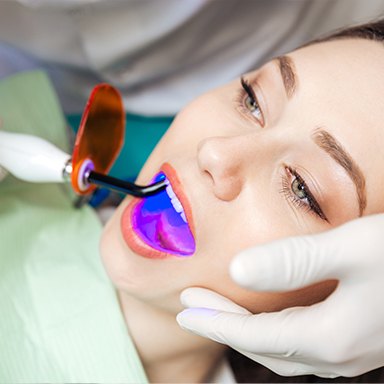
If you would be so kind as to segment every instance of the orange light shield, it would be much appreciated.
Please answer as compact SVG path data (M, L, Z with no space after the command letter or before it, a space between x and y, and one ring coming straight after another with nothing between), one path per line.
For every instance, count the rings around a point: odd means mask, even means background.
M115 88L107 84L100 84L93 89L89 98L82 116L80 126L76 138L72 156L72 168L71 181L74 191L81 195L86 195L91 193L97 186L84 184L83 179L85 166L99 173L107 174L115 161L121 149L124 142L125 122L125 115L121 95Z

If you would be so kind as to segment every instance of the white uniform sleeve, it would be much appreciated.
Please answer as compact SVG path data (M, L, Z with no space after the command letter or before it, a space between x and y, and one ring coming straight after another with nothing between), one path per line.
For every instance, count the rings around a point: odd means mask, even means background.
M90 89L98 82L107 81L120 88L123 93L125 106L129 111L146 115L173 115L188 102L200 94L212 88L225 83L259 66L273 56L289 51L311 38L334 28L379 16L384 10L384 2L380 0L257 0L198 0L190 1L168 0L131 0L127 1L105 0L2 0L0 4L0 54L12 45L14 57L7 57L7 74L13 64L17 67L28 56L32 65L45 67L54 82L66 113L79 112L88 96Z

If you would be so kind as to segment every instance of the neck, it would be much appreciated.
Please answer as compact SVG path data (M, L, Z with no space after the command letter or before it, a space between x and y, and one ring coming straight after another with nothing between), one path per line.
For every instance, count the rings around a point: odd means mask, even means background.
M177 324L174 314L138 300L119 291L119 299L128 329L136 347L150 382L193 382L197 383L207 381L218 360L222 357L225 350L224 346L182 330Z

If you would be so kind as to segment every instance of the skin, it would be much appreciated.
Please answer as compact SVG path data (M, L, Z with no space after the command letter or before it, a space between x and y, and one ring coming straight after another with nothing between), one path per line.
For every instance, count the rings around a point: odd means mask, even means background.
M191 286L206 287L226 296L253 312L276 311L290 306L307 305L323 300L335 289L336 281L329 281L290 293L269 293L251 292L236 285L229 277L228 266L235 254L245 248L287 236L321 232L360 216L356 187L344 169L312 140L314 130L323 129L332 134L355 161L365 178L365 191L367 203L362 215L382 212L384 207L382 195L384 153L381 149L384 143L384 109L380 101L384 92L384 48L378 43L354 38L314 44L288 54L294 63L297 82L295 94L287 96L276 60L243 77L253 88L262 111L263 118L247 109L246 96L242 90L239 79L199 97L179 114L146 163L137 180L139 184L148 184L163 163L168 162L175 169L191 205L195 225L196 253L188 258L147 259L132 252L123 240L120 228L121 214L132 198L127 197L106 226L101 241L102 260L109 275L118 292L125 318L151 381L202 381L222 352L222 346L182 331L176 326L175 315L182 309L178 296L184 288ZM304 180L319 204L327 220L321 218L309 210L306 204L301 207L292 202L294 176L287 171L287 166L295 168Z

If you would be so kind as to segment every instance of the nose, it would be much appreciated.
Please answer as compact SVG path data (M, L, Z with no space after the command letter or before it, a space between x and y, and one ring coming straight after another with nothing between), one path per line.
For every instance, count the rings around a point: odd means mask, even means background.
M238 136L234 137L213 137L207 138L200 142L198 148L197 160L200 171L210 177L214 194L220 199L226 201L234 200L240 193L243 187L245 180L246 155L244 151L246 151L246 144L243 137Z

